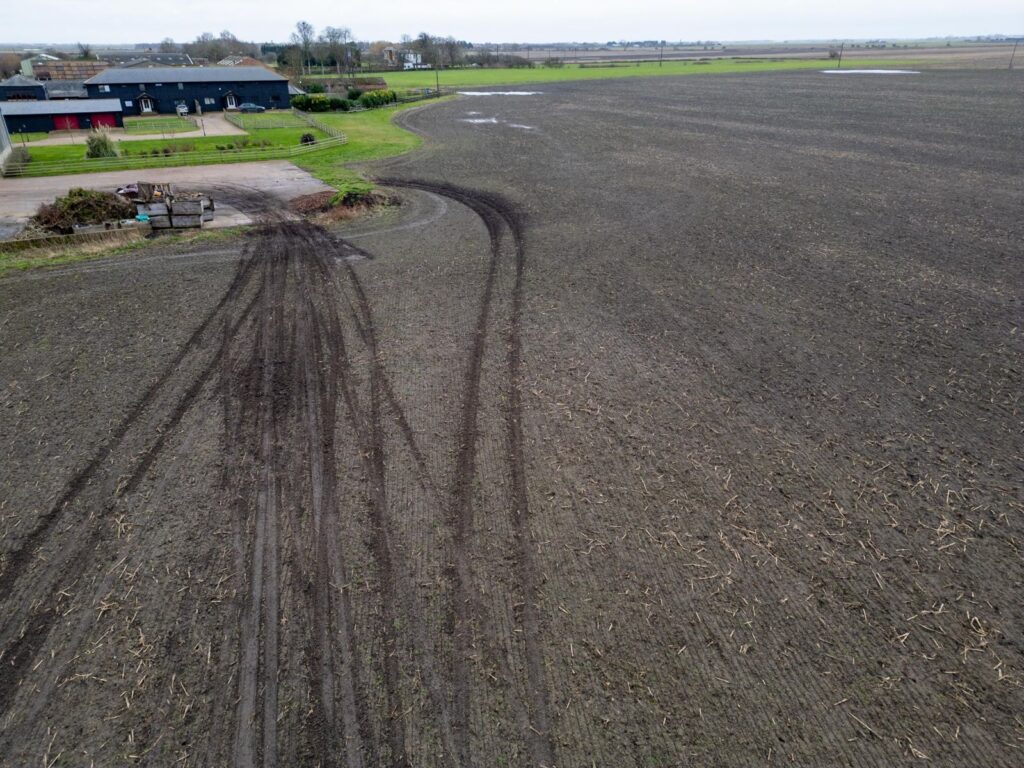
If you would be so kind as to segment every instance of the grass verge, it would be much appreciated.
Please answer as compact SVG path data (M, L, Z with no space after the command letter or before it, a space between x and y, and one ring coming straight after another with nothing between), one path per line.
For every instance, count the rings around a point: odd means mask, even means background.
M31 269L60 266L82 261L133 254L155 245L167 246L170 241L163 239L157 241L142 239L114 245L101 242L84 243L72 246L44 247L19 252L3 251L0 246L0 278L7 274ZM214 230L181 232L174 235L173 247L190 247L198 243L215 242L233 237L243 231L239 226Z
M339 191L339 200L347 193L364 193L372 189L372 185L346 165L399 155L418 147L421 142L420 137L394 124L393 119L396 114L415 107L447 101L455 97L443 97L438 99L358 112L320 113L315 115L316 119L329 126L343 131L349 140L345 145L332 150L297 158L295 164Z

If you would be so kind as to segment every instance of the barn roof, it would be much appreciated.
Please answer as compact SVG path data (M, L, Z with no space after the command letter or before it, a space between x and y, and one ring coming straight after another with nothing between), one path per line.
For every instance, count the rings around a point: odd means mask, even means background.
M156 67L144 69L129 69L113 68L103 71L86 81L86 85L113 84L130 84L164 82L214 83L221 82L247 82L286 81L287 79L263 67Z
M0 102L0 113L7 115L55 115L93 113L118 112L122 111L120 99L85 99L78 100L29 101L23 102Z
M42 82L34 78L26 76L22 74L16 74L8 78L0 81L0 86L11 87L34 87L43 86Z

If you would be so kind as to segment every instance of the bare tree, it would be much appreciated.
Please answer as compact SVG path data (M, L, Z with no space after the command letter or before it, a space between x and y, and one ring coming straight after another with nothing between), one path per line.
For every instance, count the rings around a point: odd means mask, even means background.
M351 30L346 27L335 27L329 26L324 28L319 38L324 54L323 58L332 60L337 71L340 75L343 62L347 72L350 58L349 44L352 40Z
M453 37L449 36L441 40L436 41L439 51L439 64L447 64L447 66L452 67L458 63L462 56L463 45Z
M21 60L19 55L15 53L2 53L0 56L0 78L5 78L17 74L21 71Z
M80 42L76 44L79 52L79 58L84 60L93 58L93 51L91 46L87 43L84 44Z
M291 42L298 46L302 54L304 72L308 65L310 60L312 47L316 37L313 25L305 21L301 21L296 24L296 30L291 35Z
M168 37L162 40L159 46L159 51L166 53L178 52L179 47L172 38Z

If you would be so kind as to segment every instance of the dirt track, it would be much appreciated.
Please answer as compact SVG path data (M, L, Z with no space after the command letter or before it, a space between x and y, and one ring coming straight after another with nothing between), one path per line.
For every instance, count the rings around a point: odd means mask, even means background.
M336 231L270 217L233 250L86 265L0 281L2 398L0 755L4 764L373 765L896 765L1015 765L1024 746L1021 523L1021 148L1018 76L944 74L917 81L828 80L812 74L561 85L535 97L479 97L412 113L407 123L432 138L425 151L374 170L408 200L401 210ZM237 192L237 204L260 214L260 198Z

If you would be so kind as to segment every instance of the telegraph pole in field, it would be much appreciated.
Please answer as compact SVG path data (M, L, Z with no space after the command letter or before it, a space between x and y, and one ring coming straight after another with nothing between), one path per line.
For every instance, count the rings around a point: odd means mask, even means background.
M1014 46L1008 68L1012 71L1015 56L1019 43L1019 39L1015 41Z

